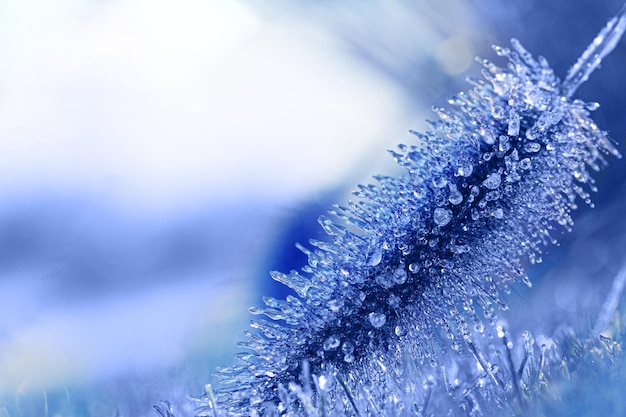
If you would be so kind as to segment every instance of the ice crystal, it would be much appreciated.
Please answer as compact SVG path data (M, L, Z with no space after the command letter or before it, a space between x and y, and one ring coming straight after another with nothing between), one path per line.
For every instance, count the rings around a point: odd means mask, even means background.
M496 321L496 309L507 307L503 292L517 281L530 285L522 263L540 261L545 244L553 243L560 230L569 230L573 223L571 215L581 200L589 204L594 185L590 172L606 166L605 155L620 156L605 133L592 121L590 113L596 106L570 97L613 47L624 31L624 15L613 19L561 82L543 57L535 59L514 39L510 48L495 47L496 54L509 60L505 68L483 59L483 79L471 79L474 88L450 98L448 107L434 109L438 119L429 122L432 129L424 133L412 132L419 140L390 153L407 172L399 177L377 176L375 185L361 185L355 193L357 200L333 207L332 218L322 217L319 222L330 238L326 241L311 240L312 250L300 246L309 259L301 271L271 272L271 276L297 293L282 300L264 297L266 308L251 308L251 313L271 318L254 320L247 340L239 345L250 351L239 355L244 364L217 370L222 383L216 401L231 416L283 414L289 405L291 413L309 414L316 391L324 394L325 407L360 414L353 393L365 393L359 397L378 399L367 406L372 413L382 415L414 413L427 402L435 382L407 376L422 364L438 365L441 350L465 351L480 367L483 376L453 395L462 396L468 414L484 400L475 388L488 383L502 387L501 370L486 359L476 340ZM501 326L496 333L501 340L507 337ZM386 389L403 380L403 386Z

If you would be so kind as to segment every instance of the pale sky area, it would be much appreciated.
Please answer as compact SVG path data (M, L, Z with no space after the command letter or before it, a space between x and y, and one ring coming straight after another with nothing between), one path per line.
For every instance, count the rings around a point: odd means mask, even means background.
M391 82L360 67L344 53L336 39L301 20L268 22L238 2L199 1L67 1L57 2L3 1L0 48L4 63L0 71L0 190L3 194L24 187L57 187L85 189L147 209L162 208L203 194L216 199L268 194L275 196L309 193L311 189L328 187L347 174L357 160L378 141L402 114L402 95Z
M411 92L349 51L338 35L316 19L285 13L266 13L240 2L189 0L76 0L44 1L2 0L0 10L0 198L9 209L14 201L39 195L79 195L113 210L130 223L142 224L185 216L201 205L216 208L261 201L284 208L338 186L351 188L394 163L384 152L406 138L405 132L427 116L431 102L418 109ZM216 354L233 351L232 337L240 338L248 320L245 308L252 303L251 282L231 278L249 273L251 255L179 285L175 281L147 287L145 291L80 303L47 305L46 294L52 290L48 265L29 264L3 273L0 279L0 294L10 297L0 305L0 394L35 379L58 384L175 363L183 355L191 333L201 328ZM433 60L438 70L455 77L469 68L475 54L465 32L438 33L431 15L420 24L405 22L406 30L419 40L414 46L401 44L406 54ZM259 212L263 223L233 231L231 240L215 247L219 257L234 258L232 244L239 235L254 237L243 246L259 251L280 215L267 209ZM73 233L92 227L79 208L75 223L68 223ZM459 21L470 25L473 15L456 6ZM122 235L116 239L142 244L151 240ZM378 57L391 57L398 52L380 47ZM404 14L404 10L384 7L386 14ZM370 20L378 19L377 10L368 10ZM107 224L91 219L98 228L107 229ZM219 229L220 218L209 226Z

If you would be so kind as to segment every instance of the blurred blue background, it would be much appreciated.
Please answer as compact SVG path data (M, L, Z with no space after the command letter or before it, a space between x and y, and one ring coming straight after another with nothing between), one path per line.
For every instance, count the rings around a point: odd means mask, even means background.
M266 271L299 269L306 260L293 244L322 236L315 220L335 201L345 201L357 183L371 182L370 175L399 173L385 150L410 139L407 129L423 130L432 104L443 105L449 95L466 88L465 76L479 74L475 55L495 59L491 44L506 45L513 36L535 55L543 55L562 75L621 5L619 0L549 1L448 0L347 2L107 0L0 0L0 254L0 405L11 415L40 415L47 405L49 415L77 412L83 415L152 415L151 405L163 399L175 400L202 390L214 366L230 364L249 319L246 307L260 304L262 294L285 296L285 290L273 284ZM613 160L609 169L599 174L595 208L581 207L575 232L562 238L560 247L550 248L544 263L528 270L536 288L515 290L509 319L513 327L547 333L600 304L622 259L626 241L624 162ZM602 103L595 119L618 143L623 154L626 125L621 114L626 105L626 46L623 42L579 91L578 98Z

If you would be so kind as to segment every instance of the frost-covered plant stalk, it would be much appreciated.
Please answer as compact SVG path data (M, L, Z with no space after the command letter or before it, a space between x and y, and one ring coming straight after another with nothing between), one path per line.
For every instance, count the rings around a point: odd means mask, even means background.
M435 109L438 116L426 133L413 132L419 141L390 152L407 173L397 178L378 176L376 185L359 186L358 200L332 209L333 219L322 217L319 222L331 238L327 241L311 241L312 249L301 247L309 259L300 272L271 272L272 277L297 293L282 300L265 297L266 308L252 308L252 313L270 318L254 320L247 340L240 345L249 351L238 355L243 364L217 370L222 383L215 397L220 410L229 415L324 415L327 410L338 414L397 415L423 413L431 391L420 379L422 365L441 365L441 351L465 352L493 385L502 389L518 372L494 369L481 348L482 334L493 331L496 311L507 306L504 296L509 286L520 281L530 285L523 269L524 261L539 262L544 246L554 241L561 229L569 230L573 224L571 214L581 199L590 205L590 192L595 188L590 173L605 166L605 154L620 156L605 133L598 128L589 115L598 105L571 98L574 93L618 42L626 25L624 11L606 26L563 80L558 79L544 58L535 59L514 39L512 49L495 47L497 54L510 62L502 68L484 59L483 79L472 79L473 88L451 98L449 107Z

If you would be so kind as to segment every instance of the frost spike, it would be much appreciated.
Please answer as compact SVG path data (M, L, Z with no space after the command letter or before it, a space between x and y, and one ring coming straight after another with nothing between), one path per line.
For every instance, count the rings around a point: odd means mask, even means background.
M484 80L474 80L471 90L457 95L446 109L435 108L438 118L429 122L432 130L415 134L418 143L400 146L391 154L406 173L398 177L375 176L376 185L360 185L348 207L336 206L334 218L321 217L320 222L329 235L325 241L311 241L314 250L298 246L308 257L308 265L288 274L272 271L271 277L296 291L298 297L290 296L283 302L265 297L266 309L254 308L250 311L276 319L252 321L254 329L239 346L252 352L239 355L247 365L217 370L217 375L226 382L215 397L231 416L302 415L311 411L309 406L326 397L336 410L353 410L364 415L399 415L395 407L413 408L416 402L400 387L395 391L387 385L389 378L400 377L407 364L416 368L428 364L441 369L441 352L464 351L481 363L491 382L502 391L507 384L480 352L478 341L497 319L496 308L507 309L506 291L512 284L529 283L521 265L540 261L545 246L554 243L556 231L568 231L573 223L571 215L581 199L591 205L589 194L594 188L591 172L606 166L605 154L620 156L605 132L598 129L590 114L598 106L569 98L616 44L626 28L626 9L622 9L580 58L563 83L543 58L535 59L514 39L511 48L496 48L496 53L510 62L505 68L482 59ZM335 387L316 392L299 388L298 379L307 387L317 377L336 381ZM414 387L416 397L427 397L432 389ZM390 388L389 394L372 390L373 386ZM302 403L288 409L291 396Z
M617 45L626 30L626 2L615 17L611 18L605 27L596 37L573 66L569 70L566 78L562 84L562 90L564 95L569 98L573 95L580 85L586 81L591 73L599 66L601 62Z

